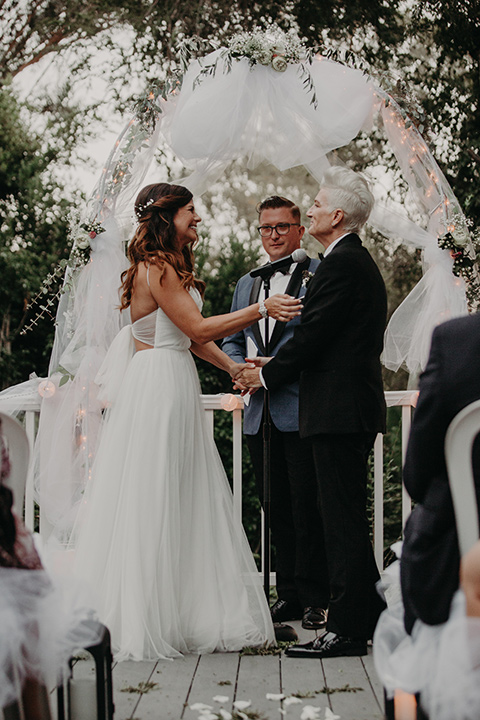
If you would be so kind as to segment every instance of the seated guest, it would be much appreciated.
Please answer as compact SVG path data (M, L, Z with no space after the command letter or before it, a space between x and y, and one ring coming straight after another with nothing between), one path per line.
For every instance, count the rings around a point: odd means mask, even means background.
M480 397L480 375L478 365L480 354L480 314L452 320L437 327L433 333L430 354L426 368L420 379L420 390L411 430L404 469L405 486L416 504L406 524L400 564L401 601L382 614L374 638L374 658L377 672L391 698L397 688L420 696L420 702L431 720L476 720L480 714L480 543L463 558L461 566L455 518L445 460L444 446L447 429L457 413ZM480 494L480 445L478 437L473 446L473 465L478 506Z
M472 402L480 398L480 314L455 319L437 327L433 334L430 355L426 368L420 379L418 403L415 412L405 461L404 478L405 487L416 504L405 526L401 565L401 582L407 632L411 632L417 618L432 626L447 621L453 596L459 585L459 572L460 560L454 514L445 462L444 445L447 428L457 413ZM477 505L480 497L480 447L478 439L474 445L474 470L477 493Z
M82 622L92 617L91 611L82 604L82 592L77 582L69 593L66 587L60 587L43 568L31 534L13 511L13 493L5 484L10 474L10 461L3 442L0 423L1 466L0 471L0 706L7 720L19 717L17 705L21 706L25 720L49 720L51 716L45 684L51 682L53 687L60 672L67 669L68 660L78 647L87 647L98 640L99 631Z

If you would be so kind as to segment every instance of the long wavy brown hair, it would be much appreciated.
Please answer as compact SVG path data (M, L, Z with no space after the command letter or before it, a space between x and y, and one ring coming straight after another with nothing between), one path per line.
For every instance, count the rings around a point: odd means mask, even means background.
M143 262L156 265L160 271L160 283L165 270L165 265L169 264L174 268L180 278L182 286L186 288L196 287L203 297L206 283L194 277L194 258L192 245L186 245L180 250L176 243L176 233L173 220L178 209L188 204L192 199L192 193L184 187L166 183L159 183L146 186L139 193L135 202L135 212L139 225L128 247L127 256L132 265L121 275L123 292L121 298L121 309L129 308L132 300L133 287L139 264Z

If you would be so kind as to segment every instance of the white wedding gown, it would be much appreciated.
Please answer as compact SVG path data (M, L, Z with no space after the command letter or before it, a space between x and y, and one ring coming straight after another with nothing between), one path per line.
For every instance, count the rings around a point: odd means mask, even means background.
M116 660L176 657L183 653L206 653L216 651L236 651L245 646L274 642L273 626L260 579L243 528L234 518L231 491L200 402L200 387L195 365L189 349L190 341L159 308L154 313L123 329L113 342L97 379L111 403L102 433L91 479L85 494L85 511L77 527L76 573L88 580L97 593L94 604L102 621L110 628ZM154 348L134 352L132 333L143 340L154 335ZM192 289L192 296L201 308L200 294Z

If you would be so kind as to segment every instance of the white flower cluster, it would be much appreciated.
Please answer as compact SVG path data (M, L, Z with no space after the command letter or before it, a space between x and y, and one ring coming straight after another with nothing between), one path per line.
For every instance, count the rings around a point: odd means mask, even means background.
M251 704L251 700L245 701L238 700L233 702L233 714L221 707L217 710L213 706L198 702L189 706L191 710L199 713L198 720L249 720ZM328 706L324 708L310 705L305 705L302 709L300 720L323 720L321 716L322 709L325 709L324 720L341 720L340 716L334 714ZM282 693L277 694L271 693L266 693L266 699L276 702L281 701L284 707L278 710L284 717L287 713L286 707L303 702L295 696L287 696ZM229 702L229 696L216 695L213 699L214 702L222 706Z
M232 58L247 58L251 65L258 64L270 66L278 72L284 72L289 63L297 63L305 59L305 49L294 31L284 32L277 28L272 31L255 31L251 33L241 33L234 35L229 44L229 53Z
M75 213L71 213L70 218L70 226L69 237L72 242L72 252L68 264L73 271L83 265L89 260L90 254L92 247L92 241L106 229L99 223L94 221L87 223L80 223Z

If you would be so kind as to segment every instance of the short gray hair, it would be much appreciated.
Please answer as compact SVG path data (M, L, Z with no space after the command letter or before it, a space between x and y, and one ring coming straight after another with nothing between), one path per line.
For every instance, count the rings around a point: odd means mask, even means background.
M345 229L349 231L359 231L367 221L374 204L374 197L370 190L366 179L361 175L343 166L335 166L328 169L324 175L320 187L326 191L329 212L340 208L344 214Z

